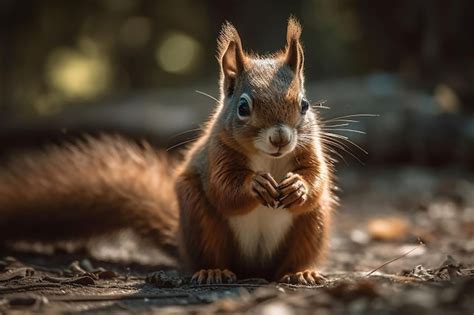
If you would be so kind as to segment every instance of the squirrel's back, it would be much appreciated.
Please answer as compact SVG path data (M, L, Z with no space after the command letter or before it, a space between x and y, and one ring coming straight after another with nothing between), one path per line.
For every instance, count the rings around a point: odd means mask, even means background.
M0 240L18 239L35 240L56 240L95 236L130 227L138 235L151 239L169 253L175 254L177 245L176 234L178 222L178 213L174 189L174 173L172 165L165 155L158 152L146 144L138 144L118 136L87 137L65 146L50 146L43 150L26 154L17 154L10 157L0 169Z

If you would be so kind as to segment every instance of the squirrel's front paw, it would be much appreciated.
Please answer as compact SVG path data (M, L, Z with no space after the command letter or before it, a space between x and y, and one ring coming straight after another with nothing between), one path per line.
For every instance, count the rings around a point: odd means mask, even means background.
M297 174L289 172L283 180L278 187L280 194L279 205L283 208L290 208L294 206L298 206L303 204L307 200L307 196L308 190L301 176Z
M275 208L279 206L278 199L280 195L277 189L278 185L272 176L268 173L258 173L253 177L252 186L252 191L257 199L265 206Z

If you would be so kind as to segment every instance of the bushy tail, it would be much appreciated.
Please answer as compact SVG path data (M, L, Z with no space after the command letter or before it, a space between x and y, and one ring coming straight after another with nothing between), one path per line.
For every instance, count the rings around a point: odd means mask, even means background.
M146 145L139 145L118 136L101 136L96 138L86 137L79 141L65 146L51 146L42 151L13 155L0 170L0 240L58 240L84 238L119 230L123 228L131 228L136 234L150 239L169 254L175 255L177 246L178 209L173 186L174 179L173 167L167 158Z

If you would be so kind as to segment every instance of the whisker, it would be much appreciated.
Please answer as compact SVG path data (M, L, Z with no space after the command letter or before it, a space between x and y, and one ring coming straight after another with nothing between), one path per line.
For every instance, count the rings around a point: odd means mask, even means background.
M173 149L181 146L194 141L198 139L200 137L193 137L193 138L183 141L170 147L166 149L166 152L168 152Z
M340 123L342 124L328 125L324 125L322 129L327 128L341 127L350 126L350 124L348 123Z
M377 117L380 115L376 114L369 114L363 113L361 114L354 114L341 116L332 118L325 121L328 122L337 119L341 119L357 117Z
M356 161L362 165L365 165L359 157L354 154L349 146L342 142L343 139L333 138L325 135L325 132L320 134L321 141L325 148L331 152L335 154L343 160L346 165L348 165L347 161L335 148L339 149L353 157ZM299 141L297 145L303 147L304 143L308 143L314 140L313 135L299 135L298 139Z
M344 157L338 152L334 149L329 147L326 147L328 151L329 151L335 154L343 160L346 165L348 165L348 164ZM338 161L336 160L335 160L336 162Z
M316 109L327 109L327 110L331 109L330 107L322 105L323 104L311 104L311 106L310 104L311 108Z
M335 131L351 132L361 134L367 134L363 131L351 129L339 128L328 128L328 130Z
M332 108L328 106L324 106L324 103L325 105L327 101L325 100L320 100L322 101L318 101L311 104L311 107L314 108L330 109Z
M336 138L344 139L344 140L348 139L348 137L341 135L333 133L327 132L323 132L324 135L326 135Z
M173 139L179 136L189 133L199 131L201 130L201 127L196 127L198 128L195 128L181 132L174 135L169 138L169 140Z
M314 107L326 109L330 109L330 107L326 106L323 105L328 101L326 100L318 100L320 101L316 101L310 104L312 105L310 106Z
M343 142L342 141L343 139L334 138L328 137L323 136L325 135L321 135L322 142L335 143L342 146L346 149L350 151L351 149L348 144L346 144Z
M323 132L325 133L323 134L331 137L340 139L345 141L351 144L367 155L368 153L368 152L345 136L337 134L327 132Z
M200 94L209 98L217 102L219 102L219 100L215 97L205 92L199 90L195 90L196 93Z
M357 123L361 122L356 120L342 119L331 119L329 120L324 120L320 122L324 124L326 123L329 122L333 122L350 123Z
M322 139L326 140L322 142L325 143L329 145L333 145L345 152L351 156L356 160L362 165L364 165L364 163L353 153L350 150L345 144L329 140L330 139L324 138Z

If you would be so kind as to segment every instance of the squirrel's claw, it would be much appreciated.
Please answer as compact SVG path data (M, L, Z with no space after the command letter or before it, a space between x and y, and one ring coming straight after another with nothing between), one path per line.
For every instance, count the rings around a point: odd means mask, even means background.
M281 196L279 200L280 206L284 208L290 208L295 205L300 205L304 203L307 199L307 193L308 191L300 175L292 173L288 173L284 180L280 184L278 188L280 192Z
M278 184L269 173L257 173L254 177L252 183L252 190L256 198L265 206L274 208L278 207L279 203L277 199L279 198L280 194L277 189Z
M283 276L280 280L281 283L284 283L300 285L313 285L311 286L325 284L328 280L323 276L315 271L309 270L305 270L305 271L293 273L288 273Z
M213 284L230 283L234 283L237 279L235 274L227 269L222 270L220 269L202 269L196 272L195 272L190 281L193 284Z
M284 208L290 208L296 205L302 205L307 199L307 193L304 187L305 186L300 186L287 195L280 199L280 205Z

